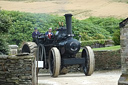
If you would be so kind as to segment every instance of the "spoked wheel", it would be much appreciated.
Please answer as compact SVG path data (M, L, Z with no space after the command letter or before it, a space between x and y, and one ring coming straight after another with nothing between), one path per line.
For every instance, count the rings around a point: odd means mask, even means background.
M44 45L40 44L39 43L37 50L37 60L40 61L45 61L46 63L46 53ZM44 65L45 65L45 64L44 63Z
M82 54L82 58L85 58L85 65L83 67L84 72L86 76L90 76L93 72L95 67L95 60L93 50L92 51L91 47L87 46L83 49Z
M41 66L44 68L46 65L46 59L45 61L46 58L45 49L43 45L41 44L39 44L37 50L36 57L37 65L38 67L38 61L44 61L43 64L45 66ZM37 75L38 75L40 68L37 68Z
M61 58L59 50L55 47L51 48L51 50L49 56L49 66L50 72L52 77L58 77L58 76L60 72Z

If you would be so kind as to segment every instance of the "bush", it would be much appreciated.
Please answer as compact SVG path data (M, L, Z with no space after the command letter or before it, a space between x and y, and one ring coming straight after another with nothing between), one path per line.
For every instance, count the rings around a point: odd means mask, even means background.
M92 38L95 39L105 39L105 36L101 34L97 34Z
M9 51L8 44L5 39L1 38L0 39L0 55L4 54L8 54Z
M8 35L9 29L11 25L11 20L8 16L3 14L3 13L0 12L0 55L3 54L8 54L8 45L6 41Z
M93 39L86 34L88 33L80 33L81 37L82 42L83 41Z
M114 32L112 40L113 40L115 45L120 45L120 30L119 29Z
M113 17L100 18L100 17L91 17L83 21L86 21L87 22L87 21L91 23L93 23L96 28L98 26L99 28L103 29L102 31L98 30L98 34L103 34L104 36L106 35L104 35L106 32L109 32L112 36L114 32L116 31L117 29L119 29L119 24L123 19L118 19ZM97 31L97 30L94 30ZM104 31L103 31L104 30Z
M7 15L3 15L5 14L0 11L0 34L4 34L9 32L9 29L11 25L11 20Z
M82 41L81 44L82 47L89 46L99 43L97 44L105 44L105 40L101 39L102 40L92 40L86 41Z

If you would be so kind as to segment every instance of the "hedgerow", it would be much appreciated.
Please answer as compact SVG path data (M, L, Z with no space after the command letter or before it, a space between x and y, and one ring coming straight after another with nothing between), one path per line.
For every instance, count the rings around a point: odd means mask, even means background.
M45 33L48 29L50 27L52 27L54 31L54 29L59 27L58 21L59 22L63 22L65 27L65 20L64 16L52 15L40 13L30 13L14 11L9 11L1 10L1 12L0 12L2 15L10 17L10 18L12 22L8 35L8 39L9 44L15 44L19 45L23 42L28 41L32 41L32 39L31 35L34 30L33 30L36 26L38 29L41 33ZM122 19L118 19L113 17L107 17L103 18L97 17L91 17L87 19L83 20L78 20L73 17L72 22L73 33L75 34L74 38L79 39L79 35L83 36L82 37L82 41L92 40L107 39L112 39L113 33L119 28L118 23L122 21Z

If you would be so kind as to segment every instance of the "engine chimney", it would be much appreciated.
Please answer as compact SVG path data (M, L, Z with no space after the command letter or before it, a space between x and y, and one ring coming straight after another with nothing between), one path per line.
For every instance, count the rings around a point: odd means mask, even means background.
M72 14L66 14L64 15L66 19L66 23L67 33L68 36L72 36Z

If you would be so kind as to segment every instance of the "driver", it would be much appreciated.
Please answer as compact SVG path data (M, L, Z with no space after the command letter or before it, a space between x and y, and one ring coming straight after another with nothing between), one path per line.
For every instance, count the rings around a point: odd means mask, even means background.
M36 37L41 34L39 33L41 32L38 32L37 28L34 28L34 32L32 34L33 42L37 42Z
M49 28L49 30L45 33L46 37L47 35L50 40L52 35L53 35L52 30L52 29L53 28Z
M40 35L40 32L38 32L37 28L34 28L34 32L32 34L32 38L34 38L39 35Z

